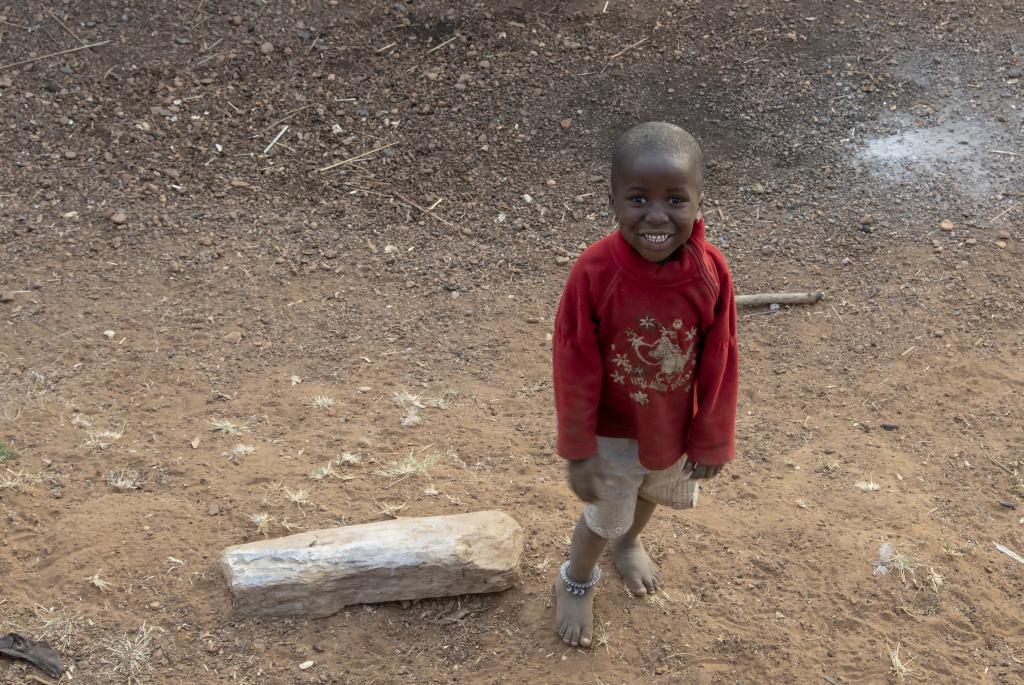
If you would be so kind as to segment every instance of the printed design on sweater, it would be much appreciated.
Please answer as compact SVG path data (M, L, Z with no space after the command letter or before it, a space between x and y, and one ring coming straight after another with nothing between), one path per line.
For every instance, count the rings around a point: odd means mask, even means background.
M617 344L612 344L613 364L610 376L615 384L637 389L629 395L638 405L645 406L650 402L648 391L667 392L682 389L691 391L695 360L697 330L694 325L684 330L684 322L677 318L669 328L647 314L639 318L637 328L626 328L625 335L628 345L625 349Z

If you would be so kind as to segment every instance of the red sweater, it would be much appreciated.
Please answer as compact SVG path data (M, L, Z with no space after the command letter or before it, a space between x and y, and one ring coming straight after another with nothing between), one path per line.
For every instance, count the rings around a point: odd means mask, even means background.
M735 303L731 276L724 255L705 240L703 219L699 220L676 260L660 265L641 258L617 231L589 247L577 261L568 278L556 318L553 346L554 387L558 422L558 453L568 460L587 459L596 453L596 435L637 439L640 461L648 470L666 469L685 455L695 463L709 465L724 464L734 459L738 371Z

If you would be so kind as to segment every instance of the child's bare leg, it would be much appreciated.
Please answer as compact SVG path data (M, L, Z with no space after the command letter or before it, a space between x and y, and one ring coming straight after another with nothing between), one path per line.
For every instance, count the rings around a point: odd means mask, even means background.
M632 526L627 532L612 541L612 552L615 565L631 592L636 596L645 596L654 592L659 588L661 579L657 567L650 558L639 539L640 534L648 523L657 505L638 497Z
M561 579L557 578L555 582L556 608L556 631L565 644L588 647L592 643L593 629L593 597L596 588L592 588L581 596L570 593ZM582 515L573 532L570 554L570 563L566 573L570 580L585 583L591 580L595 566L608 541L590 530Z

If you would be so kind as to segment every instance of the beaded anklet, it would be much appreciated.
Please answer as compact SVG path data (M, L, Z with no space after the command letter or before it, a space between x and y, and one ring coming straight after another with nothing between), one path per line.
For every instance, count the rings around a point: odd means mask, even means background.
M578 596L583 596L592 588L596 585L601 575L600 568L595 566L592 576L589 582L583 583L577 582L570 579L566 574L571 562L565 561L560 569L560 577L567 591L571 594Z

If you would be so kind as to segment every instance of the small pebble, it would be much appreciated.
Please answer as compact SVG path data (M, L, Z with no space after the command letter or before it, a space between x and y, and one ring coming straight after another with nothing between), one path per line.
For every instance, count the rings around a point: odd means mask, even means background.
M260 44L260 52L264 55L268 55L274 52L275 48L271 42L267 41Z
M235 26L240 26L242 23L242 17L239 15L235 15L230 18L230 23Z
M236 345L240 343L242 338L242 333L239 331L231 331L222 338L225 343Z
M560 125L562 129L569 129L572 125L572 120L568 118L561 120Z
M126 213L122 210L117 210L110 218L111 222L117 225L123 225L127 221L127 217Z
M760 251L762 255L769 256L775 253L775 248L771 245L765 245L761 247Z
M555 261L557 265L562 266L569 264L571 260L569 257L563 255L559 255L555 257Z
M949 232L954 231L955 225L950 219L944 219L940 224L940 229L944 231Z
M995 243L996 247L1000 248L1001 249L1005 249L1007 246L1007 242L1002 240L997 240Z
M303 662L299 665L299 669L304 671L309 669L310 668L315 664L312 660L308 660L304 662Z

